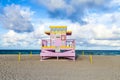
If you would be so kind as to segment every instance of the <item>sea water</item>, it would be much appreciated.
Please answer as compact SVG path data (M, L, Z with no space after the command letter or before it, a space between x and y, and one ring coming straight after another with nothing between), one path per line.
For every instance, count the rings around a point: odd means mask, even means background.
M94 55L120 55L120 50L77 50L75 51L77 55L80 55L84 52L85 55L91 55L89 54ZM40 54L41 50L0 50L0 54L18 54L20 52L22 54L30 54L32 51L32 54Z

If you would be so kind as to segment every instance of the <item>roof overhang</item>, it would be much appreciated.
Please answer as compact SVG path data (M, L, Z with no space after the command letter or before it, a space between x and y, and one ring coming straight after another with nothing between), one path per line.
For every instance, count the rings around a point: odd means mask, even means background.
M67 28L67 26L50 26L50 28Z
M45 34L50 35L50 31L46 31Z
M67 30L66 35L71 35L72 33L72 31L68 31Z

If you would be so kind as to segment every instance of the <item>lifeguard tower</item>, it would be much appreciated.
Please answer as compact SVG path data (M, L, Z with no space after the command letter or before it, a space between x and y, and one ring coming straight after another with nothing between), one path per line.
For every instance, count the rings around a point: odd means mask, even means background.
M71 60L75 60L75 40L73 39L67 39L67 36L69 36L73 33L71 31L67 31L67 26L50 26L50 31L47 31L44 33L50 36L50 39L42 39L41 51L40 56L42 61L43 60L53 57L57 57L55 58L59 59L59 57L63 57Z

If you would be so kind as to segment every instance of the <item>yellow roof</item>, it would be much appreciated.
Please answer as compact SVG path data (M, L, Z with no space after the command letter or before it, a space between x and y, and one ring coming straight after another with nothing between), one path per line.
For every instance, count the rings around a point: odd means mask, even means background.
M50 26L50 28L67 28L67 26Z
M66 31L69 32L73 32L71 31Z

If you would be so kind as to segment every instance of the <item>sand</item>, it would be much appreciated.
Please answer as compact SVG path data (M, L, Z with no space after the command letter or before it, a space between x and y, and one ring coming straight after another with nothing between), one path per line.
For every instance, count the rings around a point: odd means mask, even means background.
M18 58L18 56L16 55L0 55L0 80L120 80L120 56L93 56L93 64L90 64L89 57L90 56L79 56L76 61L70 61L63 59L58 60L58 61L54 59L50 59L46 61L40 61L39 56L40 55L33 55L31 59L29 56L30 55L22 55L21 61L19 63Z

